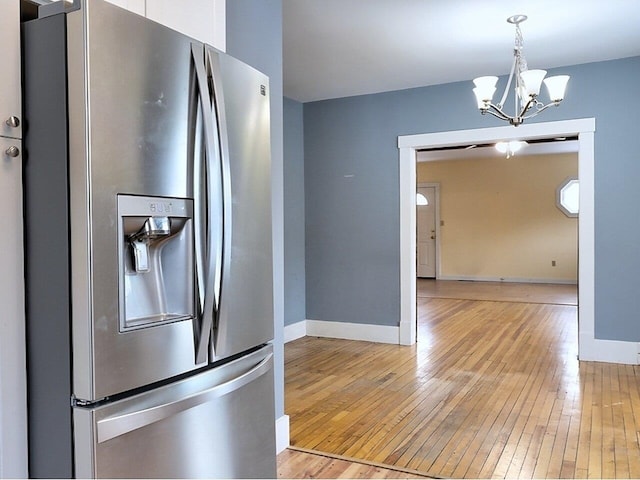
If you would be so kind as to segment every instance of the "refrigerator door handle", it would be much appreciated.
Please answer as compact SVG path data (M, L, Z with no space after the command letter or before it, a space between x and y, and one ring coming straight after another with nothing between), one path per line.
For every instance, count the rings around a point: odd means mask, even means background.
M219 273L221 282L217 284L218 306L222 300L222 287L225 283L225 278L229 273L229 267L231 263L231 252L233 225L233 199L231 183L230 160L227 129L226 112L223 90L221 68L218 54L207 47L206 51L211 77L212 102L211 107L218 120L219 146L219 152L223 209L223 229L221 267Z
M214 319L217 314L219 304L222 262L223 234L222 182L220 164L220 154L218 138L218 127L210 98L203 45L193 43L192 48L192 56L195 68L198 96L200 101L201 117L204 133L205 157L204 166L194 161L194 214L196 274L200 322L196 338L196 364L206 361Z
M229 381L218 384L189 396L178 398L177 400L151 406L127 413L107 417L97 422L97 443L102 443L135 430L170 417L219 397L226 395L243 387L266 373L273 367L273 353L271 353L259 363L247 371Z

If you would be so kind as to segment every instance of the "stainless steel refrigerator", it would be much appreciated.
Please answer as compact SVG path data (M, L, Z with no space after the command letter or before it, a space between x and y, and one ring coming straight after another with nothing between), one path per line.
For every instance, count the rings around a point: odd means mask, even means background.
M29 434L30 475L34 477L182 478L197 477L276 477L272 341L273 333L270 166L269 85L267 76L229 56L174 31L101 0L79 0L40 7L39 18L23 22L25 243L26 247Z

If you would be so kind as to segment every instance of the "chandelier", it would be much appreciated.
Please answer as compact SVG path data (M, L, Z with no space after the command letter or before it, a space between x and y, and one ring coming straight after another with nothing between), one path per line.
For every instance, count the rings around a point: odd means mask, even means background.
M508 18L507 22L514 25L516 30L513 62L506 87L500 101L497 105L492 103L498 80L498 76L487 76L479 77L473 80L475 87L473 91L476 97L479 110L483 115L488 113L496 117L509 122L513 127L521 124L527 119L537 115L551 106L557 106L563 100L567 83L569 79L569 75L561 75L544 78L547 72L543 70L529 70L523 52L523 39L520 24L527 19L527 15L515 15ZM508 115L503 108L515 76L515 111L513 115ZM537 99L544 79L550 99L546 105Z

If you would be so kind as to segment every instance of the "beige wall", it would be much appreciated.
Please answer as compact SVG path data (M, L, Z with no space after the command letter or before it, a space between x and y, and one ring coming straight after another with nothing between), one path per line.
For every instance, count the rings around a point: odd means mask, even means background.
M556 188L568 177L577 175L577 154L569 154L504 157L479 158L418 163L417 182L436 182L440 184L440 217L444 224L440 228L440 277L465 279L552 282L577 282L577 219L565 216L556 206ZM552 260L556 260L556 267L552 266Z

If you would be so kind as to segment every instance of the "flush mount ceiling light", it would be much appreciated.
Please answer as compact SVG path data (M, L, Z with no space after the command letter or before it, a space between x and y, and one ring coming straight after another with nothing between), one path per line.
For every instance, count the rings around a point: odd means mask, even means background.
M551 106L557 106L563 100L567 83L569 79L569 75L562 75L544 78L547 72L543 70L528 70L527 63L523 53L523 39L520 24L527 19L527 15L515 15L508 18L507 22L514 25L516 29L514 53L514 58L507 84L500 102L496 106L492 101L498 79L498 76L487 76L479 77L473 80L475 87L473 91L476 97L478 108L482 114L488 113L508 122L514 126L520 125L527 119L535 116ZM504 112L503 108L513 80L515 76L515 113L511 116ZM537 99L538 97L543 79L551 101L546 105Z
M506 154L506 157L509 158L524 147L528 145L527 141L515 140L506 142L506 141L499 142L495 144L495 148L501 153Z

